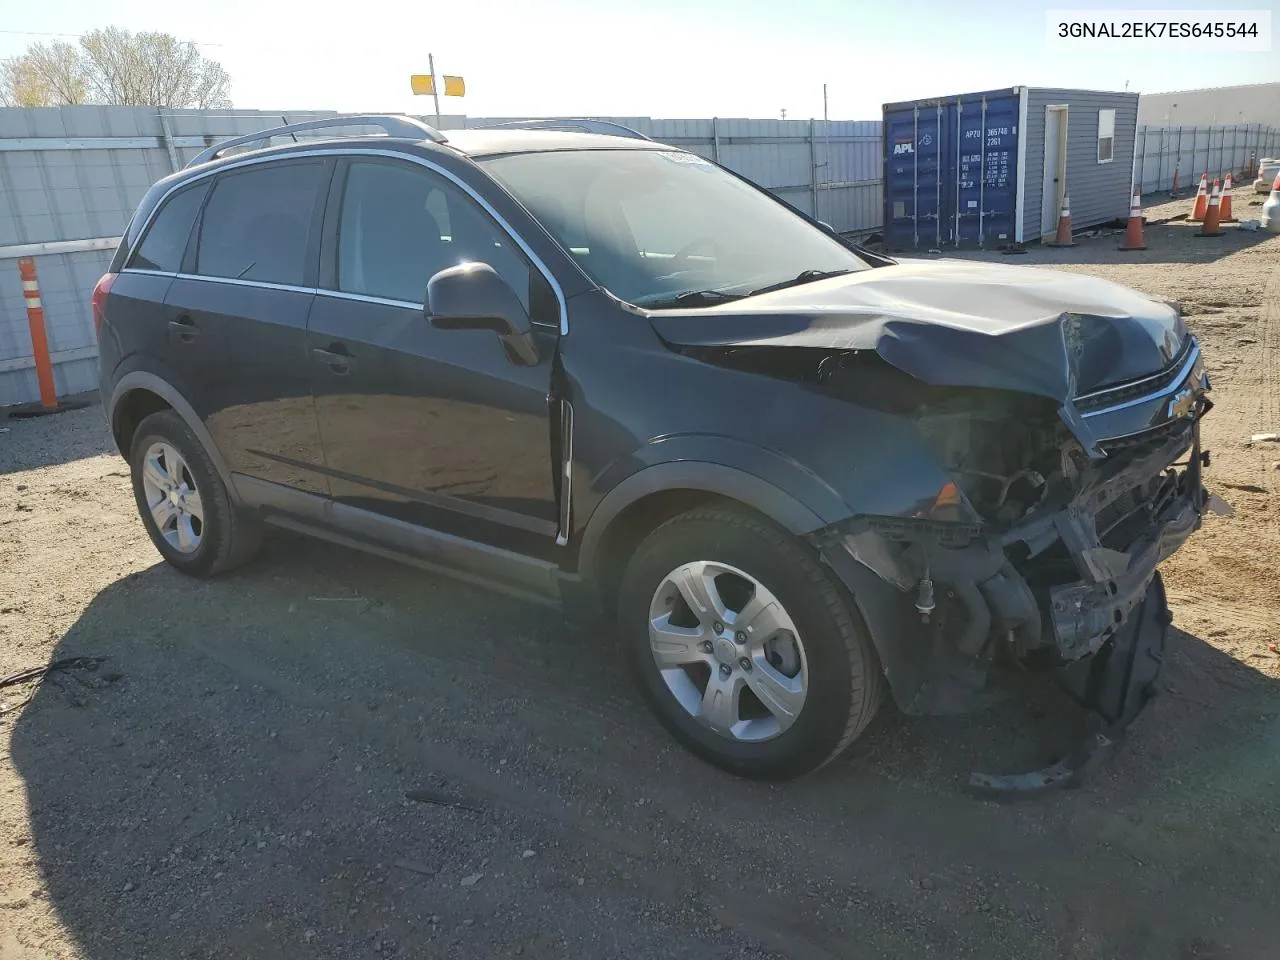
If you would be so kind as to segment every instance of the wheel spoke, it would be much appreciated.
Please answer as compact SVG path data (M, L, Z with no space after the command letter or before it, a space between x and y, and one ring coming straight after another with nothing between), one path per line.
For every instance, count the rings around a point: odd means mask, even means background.
M171 482L168 474L156 456L149 454L144 458L143 471L143 478L162 491L167 490Z
M726 679L721 677L719 671L713 671L702 696L698 716L716 731L731 736L740 718L739 701L742 684L740 675L732 675Z
M674 625L670 622L672 615L668 612L650 621L650 642L654 657L660 669L665 669L698 662L710 662L712 657L700 648L704 631L700 628L687 628Z
M672 575L672 580L696 617L705 624L713 620L724 621L728 612L714 582L713 569L706 563L697 562L688 564Z
M155 503L150 505L150 510L157 528L163 533L172 519L177 515L177 510L167 497L163 497Z
M176 520L175 527L177 547L184 552L189 552L195 549L199 543L199 539L192 526L191 517L185 514L179 513Z
M171 446L166 444L161 446L161 454L166 472L173 486L180 486L183 481L183 460L176 450Z
M184 498L184 505L186 512L203 523L203 505L199 493L194 489L189 489Z
M774 668L762 654L752 659L753 669L744 675L745 682L767 709L776 717L782 729L789 727L801 710L805 699L805 687L802 673L788 678Z
M761 644L784 629L794 629L789 619L776 599L760 590L756 590L752 597L740 612L731 615L731 622L734 630L747 632L749 641L754 645Z

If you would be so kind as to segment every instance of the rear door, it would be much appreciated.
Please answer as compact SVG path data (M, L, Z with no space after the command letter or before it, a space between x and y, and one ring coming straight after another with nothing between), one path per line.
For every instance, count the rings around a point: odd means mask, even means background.
M116 352L115 360L124 360L123 372L127 372L135 358L146 357L140 365L159 374L190 402L207 390L207 377L212 371L194 338L180 338L169 323L170 312L164 303L170 287L181 270L193 229L211 182L206 179L183 187L168 196L150 219L138 245L124 265L110 292L112 332L119 340L115 352L107 342L102 347L104 362Z
M477 540L534 553L548 551L554 541L557 518L548 398L559 320L552 291L507 235L466 192L437 172L407 160L362 158L345 161L335 178L326 224L320 291L309 320L313 386L333 497L348 505ZM512 286L535 322L542 360L536 367L512 364L494 333L475 330L439 330L427 321L423 308L427 280L441 269L465 261L487 262Z
M314 403L310 394L306 323L315 292L320 224L332 160L299 158L248 165L218 174L205 201L183 271L168 290L166 305L175 351L182 350L202 367L201 388L191 400L233 472L317 494L328 493Z

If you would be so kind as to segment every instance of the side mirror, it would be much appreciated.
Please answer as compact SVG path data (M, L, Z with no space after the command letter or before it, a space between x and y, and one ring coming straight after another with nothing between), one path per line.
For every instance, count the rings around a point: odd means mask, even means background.
M539 354L528 314L511 287L487 263L469 262L443 269L428 280L424 313L433 326L447 330L469 329L494 331L502 342L510 360L530 367L539 363Z

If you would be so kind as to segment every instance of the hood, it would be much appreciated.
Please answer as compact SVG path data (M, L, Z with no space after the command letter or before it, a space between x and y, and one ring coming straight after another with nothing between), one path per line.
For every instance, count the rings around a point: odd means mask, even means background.
M1178 353L1187 331L1174 308L1129 288L1093 277L1042 269L957 261L917 260L807 284L716 306L695 310L654 312L649 319L663 340L683 346L788 346L834 350L874 350L886 361L925 383L941 386L969 386L1002 389L1046 396L1060 403L1107 386L1151 374L1167 366Z

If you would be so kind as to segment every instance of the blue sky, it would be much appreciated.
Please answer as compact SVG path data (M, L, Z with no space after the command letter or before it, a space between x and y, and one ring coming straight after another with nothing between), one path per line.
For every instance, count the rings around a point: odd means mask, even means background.
M328 17L318 3L224 0L215 5L131 0L0 1L0 57L14 55L43 34L75 34L104 25L163 30L194 41L231 71L235 106L248 108L431 111L430 99L410 96L408 75L425 71L427 50L434 53L438 72L461 73L469 84L466 99L441 101L444 112L485 115L751 116L822 117L821 84L828 83L831 119L875 119L883 102L1024 84L1157 91L1280 80L1280 47L1268 53L1063 54L1046 49L1045 10L1105 7L1101 0L681 0L619 3L615 0L361 0ZM1275 29L1280 31L1280 0L1159 0L1126 0L1124 8L1271 9Z

